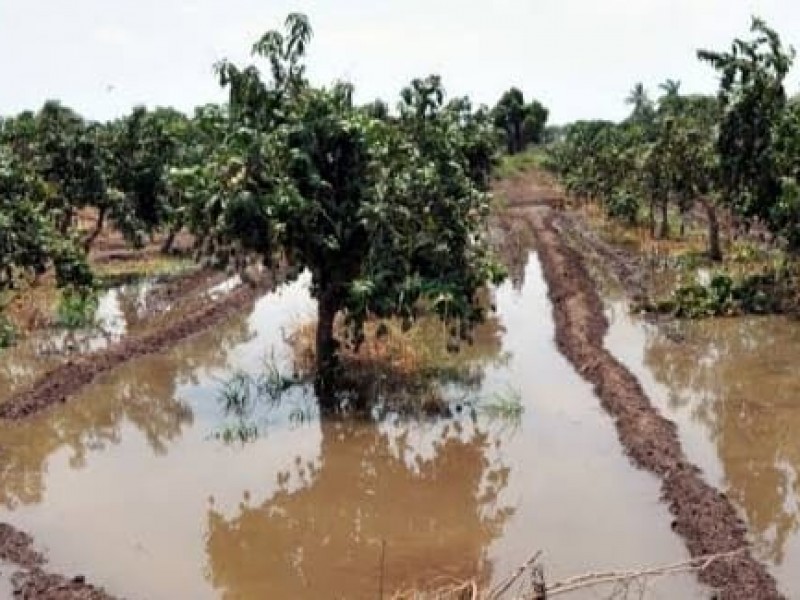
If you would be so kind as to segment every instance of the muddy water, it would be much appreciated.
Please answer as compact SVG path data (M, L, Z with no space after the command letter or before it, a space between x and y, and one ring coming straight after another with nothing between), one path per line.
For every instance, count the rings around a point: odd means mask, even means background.
M32 533L58 572L83 573L113 592L133 598L375 598L381 587L386 592L477 576L483 585L499 581L540 548L550 581L589 571L636 567L685 560L687 552L669 529L670 519L654 479L633 469L622 455L612 425L587 386L553 347L553 325L538 262L530 260L516 290L507 285L496 292L503 347L465 354L480 362L481 380L461 390L449 383L448 392L470 400L471 406L446 419L320 420L309 388L294 388L277 403L261 402L245 418L261 435L248 442L230 441L243 417L227 413L219 397L222 382L238 371L262 372L266 363L286 370L291 359L283 337L314 312L302 280L260 301L252 312L161 354L124 365L62 407L20 424L1 425L0 518ZM702 594L691 577L651 584L651 598L697 598ZM492 410L502 399L520 397L524 411L518 418Z
M650 395L668 417L676 421L689 458L701 466L709 480L727 493L749 525L758 557L768 563L788 597L800 599L800 414L800 376L797 369L797 358L800 354L800 322L776 317L721 319L672 324L658 328L627 317L624 304L611 304L612 325L607 344L639 377Z
M201 288L180 299L184 303L179 306L155 294L171 283L169 279L148 278L104 290L99 296L93 324L85 328L70 330L55 325L34 332L9 348L0 350L0 399L1 403L6 395L26 387L68 357L102 349L118 341L127 334L137 335L167 324L173 319L180 317L185 305L190 305L187 298L197 303L208 297L216 299L236 286L240 281L233 277L208 290Z
M0 393L0 401L4 400L3 395L27 386L61 361L65 355L91 351L99 349L118 339L136 324L137 308L152 285L148 281L140 284L122 286L104 291L98 299L98 305L96 313L96 326L82 330L69 331L55 327L35 332L9 348L0 350Z

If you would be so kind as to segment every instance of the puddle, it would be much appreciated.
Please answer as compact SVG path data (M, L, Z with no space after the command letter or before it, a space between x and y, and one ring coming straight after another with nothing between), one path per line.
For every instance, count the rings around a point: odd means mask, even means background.
M181 312L155 293L159 285L169 285L169 280L160 283L157 279L145 279L135 283L127 284L105 290L99 294L94 326L75 330L54 327L36 331L9 348L0 350L0 397L0 403L5 396L29 386L50 369L62 362L67 355L77 355L102 349L118 341L127 334L143 333L154 327L162 326ZM184 296L182 300L196 297L201 301L210 296ZM219 289L216 297L226 289Z
M748 317L672 323L660 329L629 317L622 302L610 306L612 324L606 344L638 377L649 395L665 415L676 422L688 457L702 468L709 482L726 492L749 525L758 558L767 562L788 597L800 599L800 480L800 377L797 370L797 358L800 354L800 322L778 317Z
M104 291L99 295L96 316L97 326L87 329L71 331L53 328L37 331L25 338L20 340L12 347L0 350L0 391L0 403L3 397L30 385L46 372L61 362L66 354L89 352L100 349L117 340L129 330L129 323L135 324L136 320L137 303L142 302L152 284L144 282L136 285L126 285Z
M519 419L505 419L484 411L462 411L447 419L319 420L309 389L295 388L278 404L258 409L260 437L247 443L226 443L218 433L231 423L218 397L222 382L238 371L262 373L266 361L285 368L290 360L284 336L314 312L305 277L258 302L251 314L240 316L159 356L144 357L120 367L61 408L20 424L0 424L3 458L0 464L0 518L28 532L47 553L52 569L66 574L81 573L115 593L132 598L369 598L448 579L478 578L484 586L503 579L537 550L542 550L549 581L587 572L668 564L688 558L682 543L669 529L670 518L654 478L631 467L622 453L612 424L591 391L554 347L551 313L537 260L531 259L516 290L509 285L498 290L496 301L504 331L501 347L483 353L482 379L463 393L488 398L512 394L520 398L524 409ZM683 576L650 584L648 598L702 598L694 577ZM597 589L572 598L597 598Z

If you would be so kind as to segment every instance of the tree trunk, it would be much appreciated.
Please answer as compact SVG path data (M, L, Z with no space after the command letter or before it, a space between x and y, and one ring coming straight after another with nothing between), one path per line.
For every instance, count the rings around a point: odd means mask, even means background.
M84 247L87 252L89 251L93 243L102 232L107 212L107 208L104 207L99 210L95 227L90 234L84 241Z
M710 259L717 262L722 261L723 257L721 247L719 231L719 225L715 206L713 201L705 200L704 202L707 215L708 225L708 254Z
M522 122L514 122L514 139L513 143L514 147L513 155L521 152L522 148Z
M656 229L656 218L655 214L656 208L655 204L655 200L652 196L650 200L649 211L649 225L650 233L651 237L655 237Z
M325 409L335 408L335 394L339 368L338 359L338 343L334 336L333 328L335 317L338 311L338 305L333 294L324 290L320 295L318 303L318 321L316 335L316 368L315 387L321 407Z
M668 201L664 198L661 203L661 221L658 236L661 239L667 239L670 234L669 228L668 213Z
M63 235L67 235L72 225L73 217L73 212L71 208L67 208L62 216L61 221L59 225L59 232Z
M169 254L172 250L176 236L182 227L182 223L178 222L170 229L166 238L162 245L161 249L161 253L165 254Z

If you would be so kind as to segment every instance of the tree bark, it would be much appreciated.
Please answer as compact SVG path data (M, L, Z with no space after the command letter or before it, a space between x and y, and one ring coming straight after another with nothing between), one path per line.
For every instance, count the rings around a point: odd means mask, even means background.
M716 207L712 201L704 200L708 223L708 255L711 260L718 262L722 261L723 257L721 247L719 231L719 224L717 216Z
M650 200L649 211L649 225L650 233L651 237L655 237L656 229L656 218L655 214L656 208L655 204L655 200L652 196Z
M668 202L666 198L661 201L661 221L658 236L661 239L666 239L670 236L670 231L668 217Z
M333 329L335 317L338 311L338 304L333 293L323 290L318 301L318 321L316 335L316 366L315 387L321 407L327 409L334 408L336 385L339 373L338 354L338 343L334 335Z
M102 232L107 212L107 208L104 207L99 210L95 227L90 234L84 241L84 247L87 252L89 251L93 243Z
M59 224L59 232L63 235L67 235L72 225L73 217L73 212L71 208L67 208L62 216L61 221Z
M522 151L522 123L518 121L514 123L514 127L513 144L514 148L512 154L516 154Z
M161 249L161 253L165 254L169 254L172 250L176 236L182 227L182 223L179 222L174 225L170 229L166 238L162 245Z

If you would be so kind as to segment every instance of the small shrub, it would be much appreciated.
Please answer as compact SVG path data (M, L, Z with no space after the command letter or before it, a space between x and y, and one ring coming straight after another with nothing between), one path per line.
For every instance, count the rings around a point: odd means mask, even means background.
M621 221L629 225L635 225L637 221L637 217L639 210L639 203L636 197L631 193L624 191L620 191L612 196L607 204L606 211L608 217Z
M0 349L9 347L16 341L17 332L13 324L4 316L0 314Z
M57 317L56 321L59 326L72 330L84 328L94 324L96 314L98 307L98 298L96 292L93 290L74 288L66 288L62 293L57 309Z
M792 290L796 288L796 279L791 273L784 271L768 270L763 273L750 275L737 280L725 273L714 274L706 284L696 283L678 287L668 299L648 303L638 308L651 312L672 314L677 317L693 319L744 314L762 314L783 313L791 310Z

